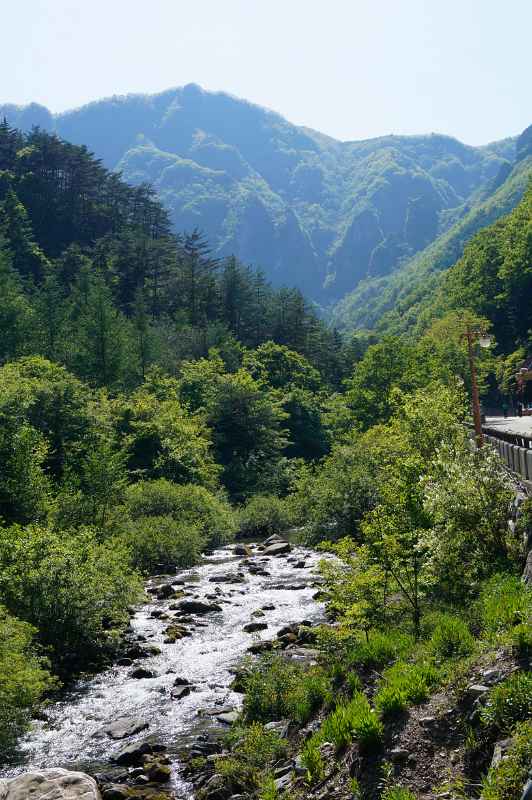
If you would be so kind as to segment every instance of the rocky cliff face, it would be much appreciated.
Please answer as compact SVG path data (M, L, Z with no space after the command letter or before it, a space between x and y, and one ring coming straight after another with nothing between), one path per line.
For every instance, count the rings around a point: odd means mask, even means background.
M494 179L514 155L515 143L512 139L483 148L468 147L449 137L434 135L411 137L389 136L367 141L342 143L313 131L292 125L279 115L226 94L206 92L194 84L150 96L140 95L110 98L55 116L42 106L0 106L0 113L12 124L26 129L35 123L77 144L86 144L109 167L121 170L128 182L152 182L169 210L176 230L202 228L219 256L231 252L265 270L267 277L277 284L296 285L323 303L339 298L367 277L384 275L396 270L401 261L422 249L449 225L453 209L459 215L474 192Z

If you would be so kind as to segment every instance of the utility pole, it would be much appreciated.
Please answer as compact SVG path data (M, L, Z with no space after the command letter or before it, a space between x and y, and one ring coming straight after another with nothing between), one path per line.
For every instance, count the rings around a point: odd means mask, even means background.
M472 409L473 415L475 434L475 438L478 450L483 447L483 437L479 396L476 367L473 348L473 344L479 334L474 333L468 325L464 334L467 341L469 363L471 378Z

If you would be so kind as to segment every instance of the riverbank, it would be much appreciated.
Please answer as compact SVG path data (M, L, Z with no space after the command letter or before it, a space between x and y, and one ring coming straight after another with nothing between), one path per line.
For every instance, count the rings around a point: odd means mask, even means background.
M241 706L241 696L232 690L233 672L250 648L259 649L285 625L304 620L315 622L323 617L323 608L315 598L317 553L275 539L264 544L239 544L217 550L195 568L149 580L146 585L148 602L133 613L125 651L112 668L78 684L46 710L45 719L34 722L31 733L21 741L22 762L8 774L57 766L96 774L104 791L109 784L129 785L149 796L153 784L164 785L170 796L191 797L189 781L183 777L181 753L190 749L199 737L222 735ZM157 753L157 762L165 769L153 770L148 786L142 764L150 750ZM146 751L120 756L129 747ZM115 723L128 721L120 732Z

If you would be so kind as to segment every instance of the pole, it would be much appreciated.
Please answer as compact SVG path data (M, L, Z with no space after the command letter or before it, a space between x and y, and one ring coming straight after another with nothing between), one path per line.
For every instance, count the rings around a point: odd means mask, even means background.
M471 378L472 407L474 423L476 444L478 449L482 448L483 442L483 437L480 408L480 404L478 388L477 377L473 348L474 334L468 326L465 335L468 345L468 353Z

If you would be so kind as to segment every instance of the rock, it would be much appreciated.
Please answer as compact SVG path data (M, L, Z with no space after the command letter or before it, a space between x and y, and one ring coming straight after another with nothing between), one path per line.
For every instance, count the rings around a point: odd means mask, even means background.
M264 725L265 730L273 731L278 734L282 738L286 738L288 734L289 729L290 721L286 719L276 721L272 721Z
M212 576L209 578L209 582L218 583L240 584L245 582L245 576L239 573L224 573L224 574Z
M467 689L467 693L472 699L476 699L481 697L489 691L489 687L485 685L481 684L472 684Z
M269 625L265 622L252 622L243 626L243 630L248 633L251 633L267 629Z
M222 612L222 607L214 603L207 603L197 600L183 600L176 605L176 609L185 613L189 613L202 615L211 613Z
M249 647L248 648L248 652L254 654L258 654L272 650L274 646L274 642L270 640L265 640L263 641L256 642Z
M55 768L25 773L14 778L5 780L0 779L0 800L42 800L100 800L100 793L94 779L84 773Z
M173 685L174 687L183 686L189 686L191 685L189 680L184 677L180 676L179 676L174 679Z
M497 767L504 757L512 742L512 738L506 738L506 739L495 742L493 754L491 762L491 768Z
M257 618L262 618L265 616L265 612L263 610L259 609L252 612L251 616Z
M171 768L168 766L158 761L156 761L147 765L147 775L150 781L159 783L163 783L169 781L171 777Z
M395 748L389 751L389 756L390 760L395 763L404 761L408 760L410 754L408 750L400 748Z
M171 698L174 700L180 700L187 696L191 693L191 688L187 685L183 685L176 688L172 689L171 694Z
M233 551L235 555L249 557L252 555L252 550L249 546L245 544L240 543L235 545Z
M276 606L275 605L270 603L271 604L266 604L262 606L262 609L265 611L271 610L275 610Z
M151 738L146 740L131 743L123 747L112 759L115 763L126 766L138 766L143 764L144 757L153 753L162 751L166 748Z
M141 667L138 667L130 672L130 677L136 679L149 679L157 677L157 673L152 670Z
M174 596L176 590L172 584L165 584L156 588L154 594L159 599L168 599Z
M269 537L263 542L264 547L275 544L280 543L284 543L285 541L282 537L277 534L274 534Z
M181 625L177 624L173 624L168 626L164 631L166 636L165 640L164 640L166 644L171 644L181 639L192 635L188 629Z
M111 784L102 787L102 800L127 800L130 796L129 792L127 787L119 784Z
M532 800L532 780L528 780L523 788L523 792L521 796L521 800Z
M280 556L285 554L290 553L292 548L289 542L280 541L265 547L264 554L268 556Z
M306 562L303 560L299 560L294 564L294 568L297 569L304 569L306 566Z
M210 800L225 800L230 797L231 792L226 785L223 776L216 774L210 778L202 789L202 795Z
M238 711L231 711L216 715L216 719L220 722L224 724L231 725L238 719Z
M149 723L139 718L128 717L124 717L113 722L104 729L106 734L111 738L117 740L123 739L145 730L149 727Z
M277 791L280 792L286 791L289 788L293 781L292 772L292 768L288 773L274 780Z
M527 557L524 569L522 574L522 578L524 582L527 586L532 587L532 548Z
M116 663L119 666L130 666L134 663L132 658L122 657L117 660Z

